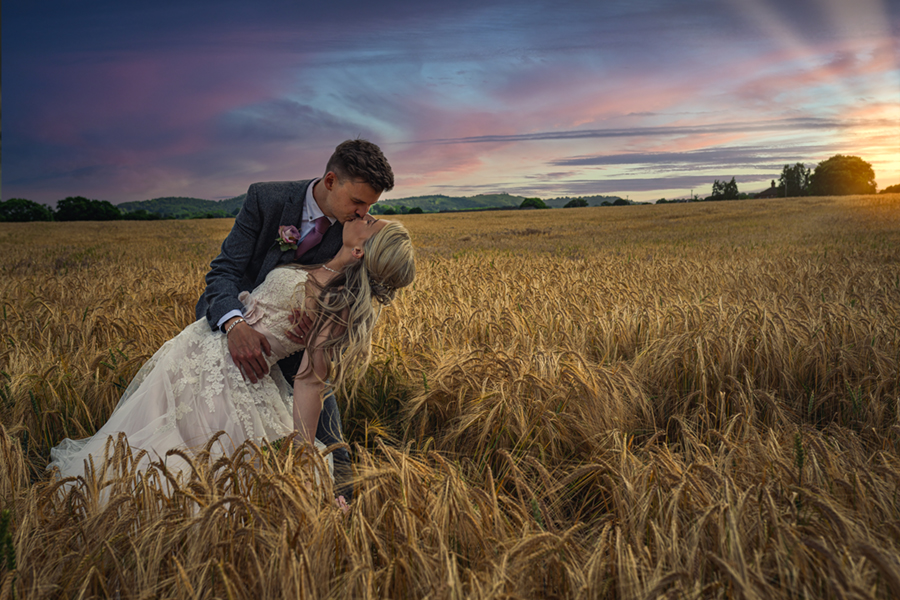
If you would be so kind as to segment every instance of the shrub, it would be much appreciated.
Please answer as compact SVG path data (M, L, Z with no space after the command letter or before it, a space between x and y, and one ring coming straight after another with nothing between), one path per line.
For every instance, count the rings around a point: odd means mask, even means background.
M824 196L833 195L873 194L877 189L874 172L871 164L856 156L835 155L817 165L811 177L810 194Z
M519 208L528 208L543 209L550 208L539 198L525 198L521 204Z
M55 217L57 221L99 221L120 220L122 216L118 208L107 201L93 200L79 196L77 197L69 197L58 201Z
M13 198L4 202L0 202L0 221L13 222L48 221L53 221L53 214L50 208L41 204L26 199L18 198Z
M583 207L588 207L588 202L582 198L574 198L565 204L562 208Z

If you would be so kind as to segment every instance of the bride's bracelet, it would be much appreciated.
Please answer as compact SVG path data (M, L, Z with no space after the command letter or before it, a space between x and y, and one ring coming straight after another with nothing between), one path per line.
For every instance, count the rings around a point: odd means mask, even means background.
M226 336L227 337L231 330L239 323L244 322L246 323L245 319L241 318L237 318L232 324L228 326L225 332Z

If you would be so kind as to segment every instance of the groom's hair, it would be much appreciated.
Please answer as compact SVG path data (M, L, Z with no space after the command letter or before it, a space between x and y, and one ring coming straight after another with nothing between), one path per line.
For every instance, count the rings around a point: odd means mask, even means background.
M332 171L341 179L360 180L368 184L378 193L391 190L394 186L394 176L390 165L379 147L375 144L364 139L346 140L338 145L327 163L326 172Z

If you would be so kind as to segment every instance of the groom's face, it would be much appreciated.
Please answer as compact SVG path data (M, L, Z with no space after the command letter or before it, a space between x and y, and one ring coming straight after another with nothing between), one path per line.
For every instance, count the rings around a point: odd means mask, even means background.
M326 189L330 187L328 197L322 210L328 216L332 216L342 223L366 216L370 207L376 203L380 196L369 184L362 181L349 179L340 179L330 171L326 176ZM333 176L333 180L329 180L329 176Z

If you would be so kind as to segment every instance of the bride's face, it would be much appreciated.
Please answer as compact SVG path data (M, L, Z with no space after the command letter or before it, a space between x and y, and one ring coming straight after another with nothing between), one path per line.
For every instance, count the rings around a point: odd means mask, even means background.
M348 221L343 226L343 245L355 249L362 249L367 241L387 225L388 221L377 219L370 215L366 215L363 217Z

